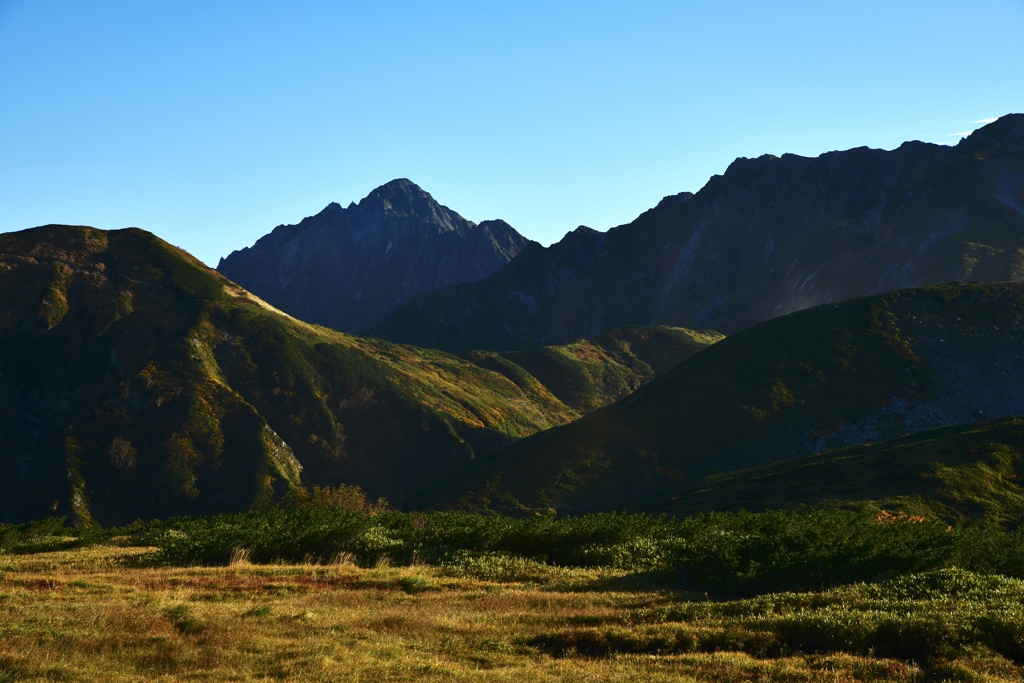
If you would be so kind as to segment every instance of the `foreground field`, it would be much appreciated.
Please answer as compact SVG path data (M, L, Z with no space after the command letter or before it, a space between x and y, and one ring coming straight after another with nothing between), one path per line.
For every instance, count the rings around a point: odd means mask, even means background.
M658 576L608 569L568 569L522 560L501 563L358 567L340 555L333 564L248 564L240 553L229 567L152 567L152 549L103 544L89 548L0 556L0 681L285 680L569 680L830 681L1021 680L1022 614L1024 582L951 569L901 577L884 584L858 584L817 593L786 593L719 602L658 587Z

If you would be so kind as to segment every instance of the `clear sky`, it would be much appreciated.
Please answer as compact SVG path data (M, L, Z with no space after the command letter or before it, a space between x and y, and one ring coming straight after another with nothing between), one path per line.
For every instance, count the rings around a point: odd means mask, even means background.
M909 138L950 145L985 119L1024 110L1024 0L839 2L621 1L313 2L0 0L0 232L54 222L148 229L213 265L232 250L249 245L280 223L295 223L334 200L345 205L395 177L407 177L471 221L503 218L525 235L548 245L581 223L602 230L629 221L668 194L697 189L737 157L789 152L806 155L859 146L893 148Z

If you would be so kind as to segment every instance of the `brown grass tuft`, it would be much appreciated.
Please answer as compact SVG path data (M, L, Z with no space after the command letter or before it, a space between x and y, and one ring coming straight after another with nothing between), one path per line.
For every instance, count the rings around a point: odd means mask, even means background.
M234 548L231 553L229 561L229 566L234 567L242 567L251 565L250 559L251 555L251 550L246 548Z

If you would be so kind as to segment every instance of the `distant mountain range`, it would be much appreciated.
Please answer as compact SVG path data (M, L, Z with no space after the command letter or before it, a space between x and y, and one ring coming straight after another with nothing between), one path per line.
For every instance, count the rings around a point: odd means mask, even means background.
M891 152L859 149L808 159L791 156L738 160L696 194L671 196L630 224L602 233L581 226L548 249L529 243L502 222L468 223L407 180L392 181L347 210L335 205L296 226L284 226L220 263L222 272L250 278L290 309L291 316L146 231L50 226L0 235L0 523L64 514L77 523L117 524L141 518L224 512L271 505L298 487L353 484L404 507L446 507L530 515L624 509L677 512L801 503L874 501L949 519L970 509L1015 526L1024 489L1024 281L1024 216L1024 115L1009 115L977 131L954 148L910 142ZM404 343L353 336L297 317L389 336Z
M475 224L435 201L429 194L407 179L396 179L376 189L357 204L344 208L335 203L295 225L281 225L249 247L236 251L220 261L217 269L230 279L297 318L347 332L364 333L415 294L434 291L449 284L478 281L494 273L531 243L503 221L495 220Z
M662 324L736 332L769 318L811 306L899 288L956 280L1016 280L1024 277L1024 115L1014 113L980 129L954 147L908 142L892 152L860 148L808 158L788 154L736 160L722 176L715 176L695 195L685 193L670 197L629 224L601 233L581 227L550 248L530 244L509 264L481 282L457 284L411 298L370 333L385 339L450 350L481 348L507 350L593 337L617 326Z
M501 220L472 224L406 179L391 181L346 210L335 204L294 226L280 226L252 246L221 259L219 271L292 316L338 329L431 348L513 350L596 337L617 327L663 325L734 332L779 315L818 304L905 287L956 280L1006 281L1024 276L1024 117L1015 113L979 129L954 148L911 141L892 151L860 148L808 158L788 154L736 160L722 176L714 176L696 195L684 192L667 198L631 223L603 233L581 226L547 249L529 241Z

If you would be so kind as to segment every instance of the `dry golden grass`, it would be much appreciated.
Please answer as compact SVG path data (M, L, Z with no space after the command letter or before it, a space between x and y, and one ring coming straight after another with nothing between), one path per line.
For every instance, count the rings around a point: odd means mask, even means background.
M145 567L145 550L96 546L91 549L0 558L0 681L265 681L272 680L327 681L462 680L516 681L917 681L925 677L912 663L839 654L761 659L738 653L669 655L551 656L528 644L535 635L612 626L630 629L629 617L636 609L668 599L658 592L593 590L595 583L622 578L611 571L554 570L545 581L498 583L446 576L437 569L423 566L361 569L342 558L333 565L250 565L241 558L233 566L212 568ZM954 680L1018 680L1019 670L1004 660L974 659L947 667Z

